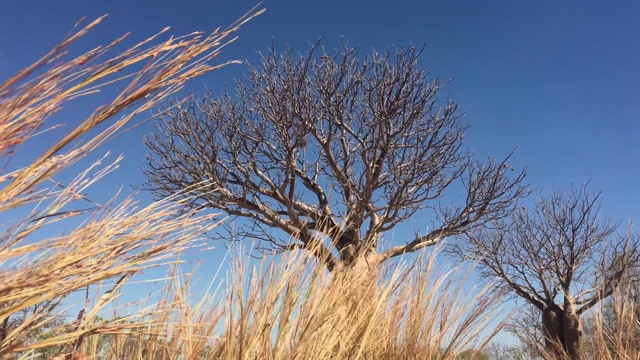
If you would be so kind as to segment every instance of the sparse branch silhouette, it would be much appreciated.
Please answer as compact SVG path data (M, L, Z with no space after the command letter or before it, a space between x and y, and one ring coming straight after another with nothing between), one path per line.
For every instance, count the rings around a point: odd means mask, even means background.
M260 65L249 65L248 76L236 83L235 94L210 95L186 105L162 112L158 132L145 141L151 151L146 172L148 179L144 186L160 198L188 188L199 188L189 206L223 210L230 215L250 219L253 225L241 235L260 240L274 250L308 249L331 270L339 265L352 266L360 256L376 263L435 244L445 238L469 231L488 222L501 219L511 211L517 199L528 193L522 184L526 171L514 172L508 163L510 154L504 160L483 162L474 160L463 144L463 136L468 126L461 122L457 104L449 99L438 101L442 83L437 79L431 80L421 64L421 50L412 47L380 53L373 52L360 59L356 50L346 46L332 53L318 43L305 54L271 51L262 55ZM379 237L424 209L434 210L436 227L427 234L408 239L404 245L379 250ZM460 185L464 186L463 203L446 206L441 202L446 191ZM285 233L280 236L273 232L274 228Z
M640 238L629 231L620 231L620 223L601 216L598 200L601 193L591 194L585 185L578 187L570 187L566 192L554 191L547 197L538 197L532 210L522 208L514 212L510 218L493 223L490 227L480 228L467 233L448 250L458 258L478 261L481 274L490 279L499 278L503 287L537 308L542 315L542 327L545 335L547 351L560 356L566 351L574 360L580 357L579 347L582 330L580 316L600 301L610 296L619 284L634 274L640 257Z

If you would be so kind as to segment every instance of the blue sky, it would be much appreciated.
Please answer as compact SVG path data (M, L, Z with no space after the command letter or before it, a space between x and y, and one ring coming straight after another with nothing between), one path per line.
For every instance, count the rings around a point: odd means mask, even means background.
M321 36L328 47L338 46L341 36L364 52L374 48L383 50L390 46L425 45L424 62L434 76L453 80L445 90L460 105L472 127L467 134L467 145L479 155L501 156L518 146L514 161L515 167L528 167L528 183L539 188L561 187L591 181L591 190L602 190L603 213L622 219L640 220L640 190L638 186L640 151L640 1L332 1L265 1L267 12L245 26L238 34L240 38L225 50L220 60L239 59L256 60L258 51L266 51L273 41L278 49L288 45L304 51ZM254 1L166 1L5 0L0 2L0 79L4 80L45 53L65 36L83 15L91 19L109 13L107 20L77 45L81 49L105 43L128 31L133 31L129 44L153 34L168 25L176 35L198 30L210 31L219 25L229 24L254 5ZM129 193L130 186L143 182L141 167L146 150L141 146L140 135L151 130L148 124L117 138L104 148L126 155L122 167L103 182L97 197L113 194L122 184ZM217 92L243 73L243 65L235 65L190 82L186 91L201 95L206 87ZM72 125L82 119L71 115L90 111L98 99L72 105L57 119ZM414 222L395 233L396 238L411 236ZM30 145L29 154L42 153L46 140ZM51 142L62 134L52 133Z
M337 46L341 36L364 51L408 44L426 45L424 60L434 76L454 80L445 90L462 105L466 121L474 125L467 135L467 144L479 154L500 155L519 145L515 163L529 168L529 182L537 187L560 186L590 180L594 189L603 188L603 203L608 213L623 218L639 218L640 189L635 185L640 169L636 164L640 157L639 126L640 32L640 1L566 1L561 2L467 1L392 1L324 1L266 1L267 12L244 27L237 42L227 48L221 59L235 58L253 60L273 42L280 48L290 45L303 50L322 35L327 46ZM253 1L115 1L90 2L80 1L8 0L0 3L0 78L5 78L37 58L59 41L83 15L91 19L108 12L108 19L81 43L80 47L104 43L127 31L132 31L131 43L170 25L174 34L213 29L217 26L227 24L252 7ZM112 143L108 148L127 157L120 179L124 184L139 183L143 148L138 146L138 134L132 133ZM217 91L244 72L241 64L190 82L188 90L202 95L205 86Z

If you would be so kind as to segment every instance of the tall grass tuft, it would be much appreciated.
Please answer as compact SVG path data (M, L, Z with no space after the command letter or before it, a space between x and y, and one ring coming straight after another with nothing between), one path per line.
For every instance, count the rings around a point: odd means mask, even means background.
M637 284L623 286L616 290L610 298L604 300L601 305L597 307L587 319L585 329L584 340L582 346L583 359L599 359L608 360L619 359L623 360L640 359L640 311L637 292Z
M220 285L200 299L189 299L190 288L188 276L179 276L177 269L164 289L164 294L149 312L154 315L146 320L154 323L151 333L119 334L108 337L93 335L87 338L82 352L88 356L109 359L449 359L453 359L466 350L483 348L503 326L503 322L495 322L500 308L499 294L491 292L491 286L468 290L468 272L458 268L447 271L437 271L436 255L424 255L414 263L380 269L379 281L362 286L353 286L350 272L330 274L306 254L288 253L277 259L264 260L256 264L250 264L235 256L225 279L214 279L212 283Z
M137 115L147 112L181 89L188 80L216 69L229 63L214 65L213 61L223 47L234 40L233 35L238 28L263 11L254 9L226 29L219 29L210 34L196 33L164 39L169 28L119 53L111 54L128 34L105 46L99 46L82 55L70 58L68 54L72 44L104 21L104 16L84 26L80 26L57 46L36 62L0 84L0 175L0 259L0 358L30 357L39 349L57 347L64 350L68 359L83 346L83 339L93 334L127 332L149 325L132 322L127 318L96 322L96 315L112 300L120 287L134 274L164 261L170 262L178 252L192 244L204 232L216 226L211 217L181 211L178 204L169 199L140 208L133 198L99 204L85 197L85 191L117 167L120 157L102 167L105 158L101 158L67 184L55 183L53 177L96 150L120 131ZM30 163L14 171L5 174L9 161L20 151L28 151L29 140L54 127L50 117L70 102L79 100L113 86L120 86L121 91L70 130L56 143ZM87 305L78 316L78 320L64 326L49 326L56 318L65 299L75 292L109 280L111 285L91 307ZM79 218L80 224L66 234L51 235L55 224ZM90 209L79 210L80 205L91 203Z

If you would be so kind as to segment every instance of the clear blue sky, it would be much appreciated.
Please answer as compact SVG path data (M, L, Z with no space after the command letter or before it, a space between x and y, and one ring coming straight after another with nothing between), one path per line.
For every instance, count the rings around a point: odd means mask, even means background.
M500 155L519 145L516 162L529 168L529 182L536 186L564 185L591 179L593 188L604 188L603 200L608 213L621 217L640 219L640 190L638 186L640 150L640 89L640 1L481 1L266 1L267 12L244 27L239 33L240 39L224 51L224 58L256 59L256 51L266 50L273 40L280 49L287 44L303 50L322 35L329 46L338 44L340 36L365 51L372 48L383 49L390 45L426 44L425 63L436 77L454 80L446 90L459 103L473 127L468 134L466 143L480 154ZM169 25L175 35L197 30L208 30L229 23L251 7L254 1L86 1L4 0L0 4L0 78L4 79L44 53L60 40L83 15L91 19L108 12L108 19L79 45L104 43L129 30L134 31L131 40L139 40ZM131 134L112 143L108 148L125 154L127 160L118 180L126 184L139 183L142 156L137 134ZM205 85L215 90L242 74L242 65L236 65L189 83L189 90L201 95Z
M256 51L264 51L274 42L279 49L288 44L303 51L321 36L329 47L338 45L341 36L364 52L372 48L384 49L389 46L426 45L425 64L435 76L454 80L445 90L461 105L472 128L467 134L467 145L479 154L500 156L518 146L514 165L528 167L528 182L537 188L562 187L591 180L592 190L603 189L602 203L605 213L619 218L640 220L640 165L640 6L640 1L342 1L265 1L267 12L244 27L237 42L225 50L223 58L256 59ZM103 44L128 31L133 31L131 41L140 40L170 25L176 35L198 30L210 31L219 25L228 24L256 4L248 0L226 1L85 1L5 0L0 2L0 79L5 79L43 54L64 37L79 18L86 16L90 19L109 13L108 19L84 40L83 46ZM126 157L117 175L107 179L101 192L111 193L121 185L139 184L143 180L141 169L145 149L140 145L139 134L151 131L148 125L115 140L106 147ZM242 65L236 65L191 82L187 90L202 95L205 85L216 92L243 72ZM89 102L70 109L79 112L93 103ZM408 223L406 236L410 236L413 225ZM44 150L34 145L34 153ZM68 123L80 120L70 117Z

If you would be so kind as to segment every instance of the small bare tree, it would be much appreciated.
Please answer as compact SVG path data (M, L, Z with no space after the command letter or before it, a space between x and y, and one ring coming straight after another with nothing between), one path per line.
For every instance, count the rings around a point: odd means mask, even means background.
M507 330L519 340L522 352L530 359L538 359L542 358L544 354L545 340L543 329L540 319L540 312L538 308L528 303L519 308L518 314L511 321L507 328Z
M496 342L492 342L483 349L483 353L487 355L489 359L494 360L515 360L536 359L532 356L528 356L521 348L514 346L510 346Z
M492 226L476 229L464 235L464 240L453 244L450 252L462 259L472 259L478 261L482 275L488 278L499 278L504 287L531 304L542 313L542 326L547 352L560 356L566 352L573 359L580 359L579 346L581 331L580 315L611 294L637 262L639 256L638 237L619 231L620 225L609 219L600 218L600 209L597 203L600 194L593 195L588 192L585 185L578 188L572 187L565 193L555 192L547 198L537 198L533 212L529 212L523 208L517 211L507 220L495 222Z
M330 54L319 43L304 55L272 51L262 56L260 66L250 65L248 75L237 83L235 96L226 93L216 98L210 94L201 100L163 110L160 115L159 131L145 141L152 153L148 160L146 188L159 198L191 188L190 207L220 209L232 216L249 219L252 225L239 232L246 237L260 240L265 250L309 249L330 271L339 265L354 266L356 258L367 258L367 263L376 263L435 244L445 238L466 232L507 215L526 190L521 184L525 175L524 171L512 175L507 160L478 162L463 147L463 135L468 126L461 123L457 104L449 100L440 106L437 97L442 85L439 80L428 81L427 72L421 66L421 51L414 48L383 53L374 52L360 60L355 50L347 47ZM435 213L432 231L407 240L405 244L379 251L379 236L424 209L431 209ZM442 195L451 187L465 191L459 205L443 206Z

